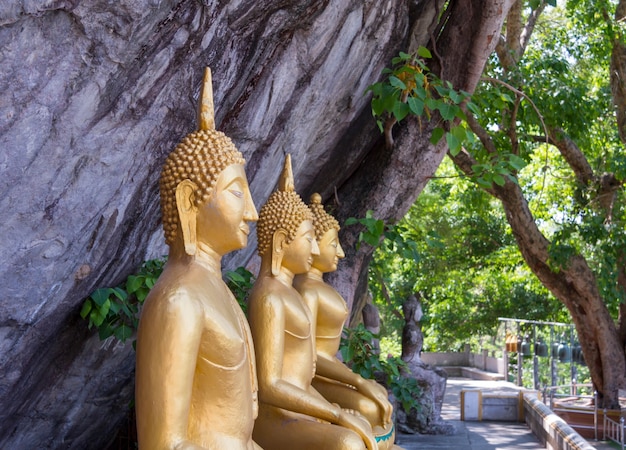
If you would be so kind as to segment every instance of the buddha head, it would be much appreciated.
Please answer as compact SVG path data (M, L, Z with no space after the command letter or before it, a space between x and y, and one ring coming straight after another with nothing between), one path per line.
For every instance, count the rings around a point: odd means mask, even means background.
M183 243L185 252L189 255L195 255L198 245L207 245L220 256L246 246L249 229L247 222L259 219L253 203L244 169L245 160L230 139L224 133L214 130L211 81L210 72L207 68L202 90L199 119L199 129L186 136L168 156L162 170L160 182L160 190L163 221L166 243L171 247L179 243Z
M340 229L339 224L336 219L325 211L321 201L321 197L318 193L314 193L311 197L309 207L312 213L316 238L319 249L319 255L314 256L312 266L323 273L335 271L337 268L338 260L346 256L339 242L338 233Z
M271 271L273 276L277 276L283 267L293 274L305 273L310 269L315 255L319 254L313 226L313 217L310 210L295 191L292 172L290 155L286 155L285 164L279 183L279 189L272 194L260 210L257 228L258 246L258 252L263 260L271 259Z

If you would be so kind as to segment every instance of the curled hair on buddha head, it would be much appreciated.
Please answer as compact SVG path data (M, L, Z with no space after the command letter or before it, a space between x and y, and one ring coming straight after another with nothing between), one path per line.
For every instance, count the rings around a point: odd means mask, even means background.
M311 210L313 217L313 222L316 238L319 241L329 229L334 229L339 231L340 227L338 221L332 216L326 212L321 202L321 195L315 192L310 199L309 209Z
M161 201L162 217L166 243L170 246L174 243L179 225L179 221L176 200L176 189L183 180L191 180L196 187L194 194L194 201L196 206L200 206L208 201L220 173L227 167L234 164L244 164L245 160L233 143L224 133L215 130L211 81L211 73L208 67L205 71L199 110L199 129L187 135L168 156L163 167L159 184Z
M287 243L289 243L295 238L296 232L302 222L306 220L313 220L312 213L295 190L291 165L291 158L289 154L286 157L283 171L279 184L279 189L270 195L267 201L262 207L259 213L259 219L257 223L258 252L261 257L271 250L273 236L276 231L280 229L284 230L287 234Z

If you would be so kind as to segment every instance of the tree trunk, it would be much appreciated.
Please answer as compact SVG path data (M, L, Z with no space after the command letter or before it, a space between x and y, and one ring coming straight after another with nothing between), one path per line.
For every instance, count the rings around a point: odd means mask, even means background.
M495 185L488 191L501 201L518 246L528 266L539 279L569 310L577 331L582 350L594 384L600 395L601 407L612 408L619 407L618 390L625 387L626 360L616 324L610 315L598 290L594 274L583 258L577 255L570 258L565 266L555 269L549 266L549 242L540 231L518 184L508 180L503 187ZM452 159L465 174L473 175L471 167L474 162L468 154L463 152Z
M393 150L386 150L383 139L379 138L370 149L355 172L344 174L342 184L319 189L329 200L341 223L348 217L364 217L368 210L373 210L375 217L393 223L404 215L438 167L445 154L446 149L442 143L434 147L429 141L432 130L436 125L432 122L420 123L415 119L408 119L396 127ZM482 74L486 62L498 40L504 19L514 0L473 0L466 2L451 2L449 14L441 14L447 21L439 26L440 30L435 42L420 42L433 50L434 60L428 63L457 89L473 92ZM365 243L356 251L359 230L357 226L341 230L341 239L346 251L346 259L329 279L347 301L352 310L351 319L357 317L363 304L353 306L355 300L364 299L367 286L367 266L374 250ZM337 147L347 154L368 142L356 141ZM359 126L370 120L366 118L370 113L366 111ZM344 166L338 166L333 170L340 173Z

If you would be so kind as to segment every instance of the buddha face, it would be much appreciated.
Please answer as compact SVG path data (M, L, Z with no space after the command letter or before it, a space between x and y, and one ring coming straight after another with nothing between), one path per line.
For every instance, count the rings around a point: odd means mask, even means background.
M285 247L281 265L295 275L308 272L312 265L314 256L320 255L319 249L315 237L315 232L313 226L312 221L308 220L304 220L299 226L292 241Z
M209 200L198 208L196 220L197 240L206 244L220 255L246 247L249 231L248 221L258 221L258 215L253 203L243 165L233 164L226 167L219 175L214 188L210 195Z
M313 261L313 267L317 269L323 273L335 271L337 268L338 260L344 257L345 255L338 239L338 231L334 228L329 228L318 242L319 251L319 255L314 256Z

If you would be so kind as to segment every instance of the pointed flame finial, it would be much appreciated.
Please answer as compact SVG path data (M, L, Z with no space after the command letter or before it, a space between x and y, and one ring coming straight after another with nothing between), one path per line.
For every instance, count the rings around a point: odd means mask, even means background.
M201 87L200 98L198 113L198 126L199 130L215 130L214 106L213 101L212 78L210 67L206 67L204 74L203 83Z
M279 190L284 192L295 191L295 186L293 174L292 169L291 158L291 154L286 154L285 158L284 167L279 180Z

